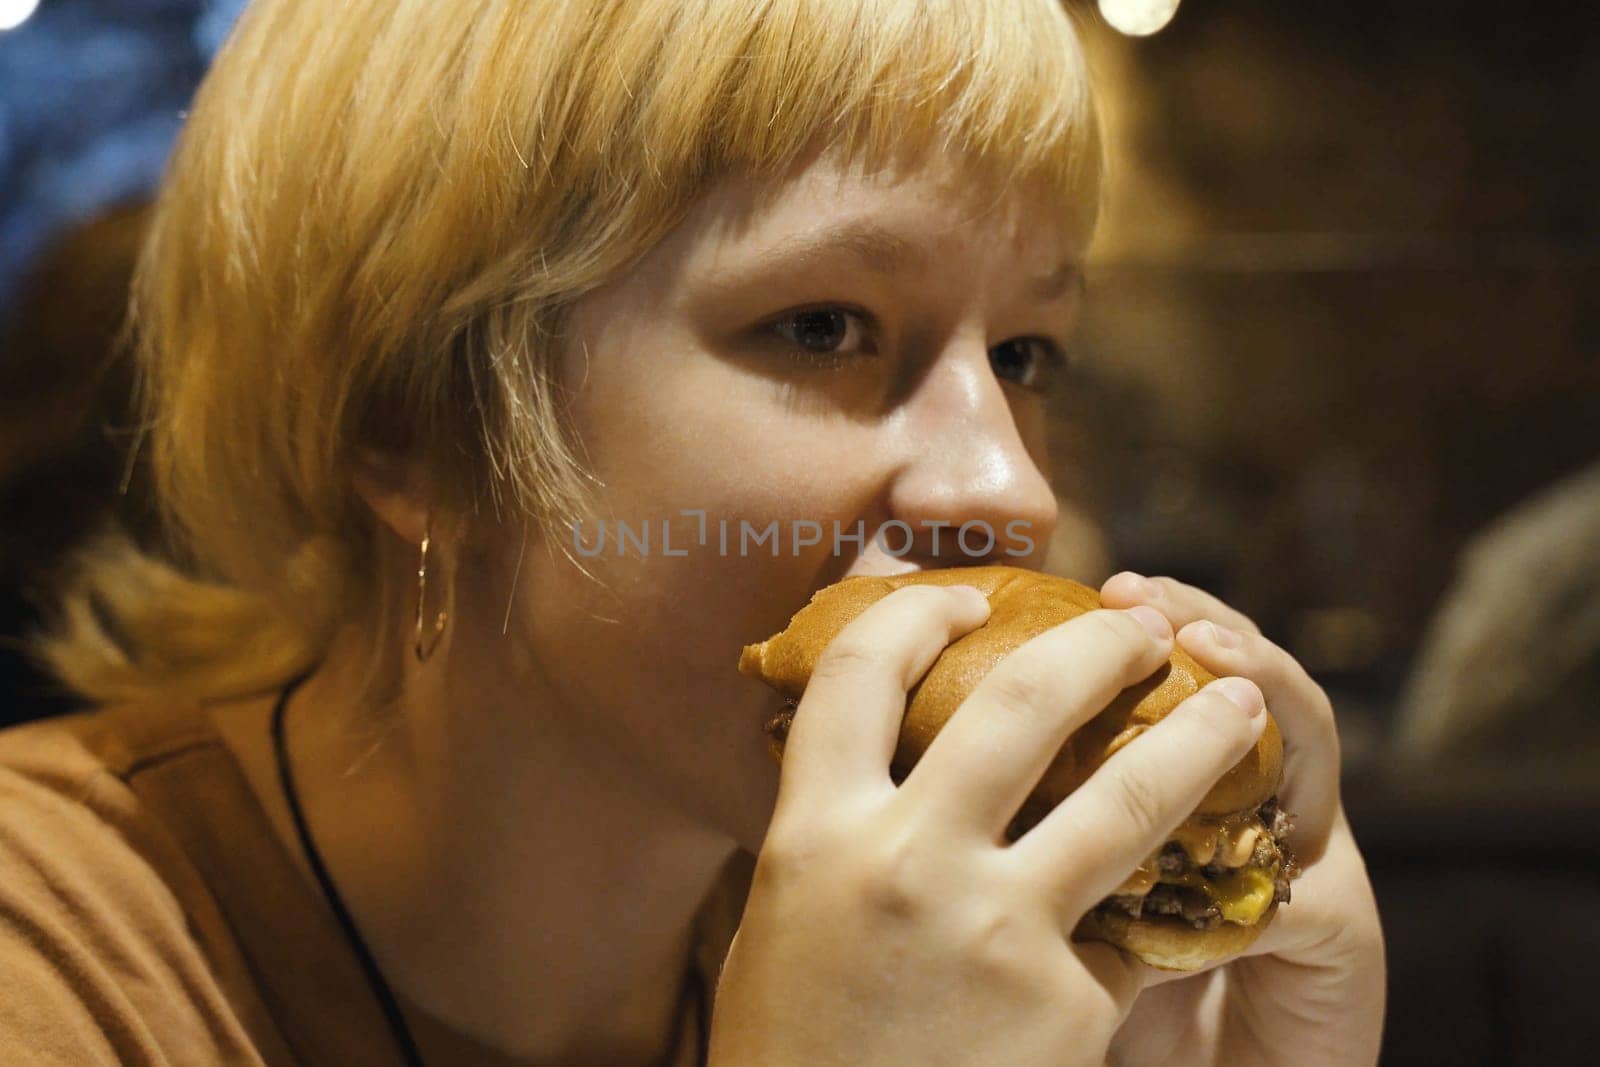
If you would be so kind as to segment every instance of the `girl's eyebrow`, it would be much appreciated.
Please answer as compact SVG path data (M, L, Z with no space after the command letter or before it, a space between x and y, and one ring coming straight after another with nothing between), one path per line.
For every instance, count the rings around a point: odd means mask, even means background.
M1060 263L1055 269L1045 276L1031 280L1026 285L1026 292L1037 301L1043 303L1055 301L1067 296L1081 294L1085 284L1085 279L1079 263L1074 259L1069 258Z
M786 236L733 269L734 273L761 272L779 266L793 267L827 262L842 252L867 270L885 276L918 272L931 256L921 243L877 223L858 220ZM1047 274L1025 283L1025 292L1040 303L1057 300L1082 288L1083 278L1078 260L1069 257Z
M786 236L753 257L748 266L760 270L772 265L793 265L826 260L841 253L848 255L869 271L885 275L906 272L926 262L927 252L919 243L877 223L858 220Z

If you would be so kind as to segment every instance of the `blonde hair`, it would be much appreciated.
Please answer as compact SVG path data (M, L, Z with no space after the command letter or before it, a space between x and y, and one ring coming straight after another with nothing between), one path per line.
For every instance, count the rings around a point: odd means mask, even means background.
M129 324L140 376L144 436L168 544L152 555L115 536L85 550L63 590L56 626L36 647L58 678L90 700L214 698L263 690L314 664L341 625L357 623L370 638L369 696L397 675L395 628L412 592L389 588L399 554L416 552L384 534L350 487L359 448L396 451L420 460L440 488L435 511L459 516L510 509L549 529L585 510L590 494L573 436L561 420L556 377L565 311L583 294L615 277L673 228L712 180L729 173L777 177L822 145L874 166L932 146L960 152L1000 184L1037 177L1060 189L1062 212L1089 227L1098 208L1100 144L1081 50L1061 0L545 0L338 0L254 0L202 83L168 168L134 280Z

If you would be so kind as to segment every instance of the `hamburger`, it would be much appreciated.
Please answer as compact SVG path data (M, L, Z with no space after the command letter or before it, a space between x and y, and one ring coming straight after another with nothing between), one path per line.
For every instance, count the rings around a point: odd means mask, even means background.
M1189 818L1108 896L1081 918L1073 937L1110 942L1158 969L1193 971L1248 947L1290 899L1290 881L1299 872L1283 841L1292 824L1276 798L1282 772L1282 740L1271 713L1256 746L1218 781ZM908 584L973 585L988 597L992 613L983 625L950 643L910 693L890 771L894 782L902 782L942 727L982 679L1003 657L1037 634L1102 605L1095 590L1071 580L1014 567L995 565L917 571L890 577L852 577L818 591L779 634L742 650L739 672L769 685L785 698L784 708L765 725L772 753L780 762L794 710L824 649L845 625L882 597ZM1126 689L1067 740L1005 832L1014 842L1090 776L1105 760L1215 678L1176 645L1169 661L1145 680Z

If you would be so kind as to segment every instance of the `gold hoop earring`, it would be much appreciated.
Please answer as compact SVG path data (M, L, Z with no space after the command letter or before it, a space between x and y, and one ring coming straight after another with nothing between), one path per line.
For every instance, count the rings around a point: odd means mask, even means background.
M429 535L426 531L420 546L420 558L418 574L418 588L415 621L414 651L418 662L424 662L430 657L438 645L447 621L447 613L441 609L434 620L432 636L425 647L424 642L424 626L425 604L428 559L431 540Z

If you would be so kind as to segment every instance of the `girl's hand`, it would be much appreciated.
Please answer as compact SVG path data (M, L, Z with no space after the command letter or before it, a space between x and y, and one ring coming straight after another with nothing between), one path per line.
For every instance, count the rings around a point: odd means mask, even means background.
M1374 895L1340 801L1339 744L1330 698L1289 654L1265 638L1251 620L1204 592L1168 578L1147 579L1125 571L1104 583L1101 600L1108 607L1150 606L1162 612L1178 631L1178 641L1201 665L1217 675L1242 675L1257 682L1284 737L1285 755L1281 807L1297 818L1287 844L1305 871L1291 886L1292 896L1257 942L1241 956L1193 976L1147 972L1146 987L1112 1045L1112 1062L1131 1064L1371 1064L1377 1061L1386 999L1384 947Z
M983 623L990 609L984 595L967 587L907 586L880 600L848 625L827 648L811 678L788 737L777 805L756 869L744 916L720 977L713 1017L711 1063L722 1065L933 1064L1098 1065L1146 978L1143 966L1108 945L1068 939L1079 918L1119 884L1194 808L1215 782L1252 747L1266 721L1210 686L1115 755L1015 845L1006 845L1005 828L1067 736L1170 657L1173 632L1157 611L1095 610L1044 633L1009 655L981 681L898 788L888 774L908 692L950 641Z

